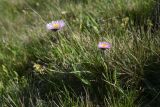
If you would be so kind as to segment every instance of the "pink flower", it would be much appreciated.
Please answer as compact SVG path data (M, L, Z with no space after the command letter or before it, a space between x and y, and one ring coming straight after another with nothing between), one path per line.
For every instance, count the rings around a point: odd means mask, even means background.
M65 26L65 22L62 20L58 20L56 21L52 21L52 22L47 24L46 26L48 30L50 30L55 31L60 30Z
M99 42L98 47L99 48L105 50L106 49L110 49L111 48L111 44L107 42Z

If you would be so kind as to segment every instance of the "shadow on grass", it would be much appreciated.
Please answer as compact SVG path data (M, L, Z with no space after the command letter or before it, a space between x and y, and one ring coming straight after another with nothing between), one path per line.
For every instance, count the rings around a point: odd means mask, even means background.
M147 64L144 68L144 78L142 82L142 91L139 97L139 102L141 106L142 107L159 107L160 99L160 57L158 56L151 56L148 60Z
M80 80L82 79L75 74L69 73L68 74L66 70L66 73L54 73L53 74L37 75L33 73L32 74L32 69L30 69L30 74L28 74L29 81L29 87L23 90L22 93L22 97L26 96L24 101L25 103L25 105L29 106L31 105L29 99L29 98L33 99L33 101L35 104L36 106L36 98L39 98L47 102L48 104L48 101L53 101L57 103L59 103L59 96L61 96L63 101L67 100L70 98L74 101L72 102L77 102L77 99L81 98L85 98L83 100L89 96L89 99L93 104L98 105L103 107L104 105L104 99L111 95L115 96L119 95L117 91L106 84L103 77L103 73L105 72L104 66L100 65L93 65L85 63L81 65L77 65L81 68L86 69L89 71L93 70L92 74L82 73L83 74L79 74L88 81L90 82L90 84L86 84ZM74 70L72 68L68 68L69 71L70 71ZM72 103L69 100L67 104ZM63 69L63 65L59 68ZM30 96L33 95L35 96Z

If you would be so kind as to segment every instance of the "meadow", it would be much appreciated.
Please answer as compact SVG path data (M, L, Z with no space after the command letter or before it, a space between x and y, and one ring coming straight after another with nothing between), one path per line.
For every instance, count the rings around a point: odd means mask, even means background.
M157 2L153 0L0 0L0 107L159 107L160 99L160 47L160 39L157 19ZM65 24L64 28L58 31L47 30L46 26L49 22L57 20L63 20ZM103 41L108 42L112 45L110 49L103 50L98 48L98 43Z

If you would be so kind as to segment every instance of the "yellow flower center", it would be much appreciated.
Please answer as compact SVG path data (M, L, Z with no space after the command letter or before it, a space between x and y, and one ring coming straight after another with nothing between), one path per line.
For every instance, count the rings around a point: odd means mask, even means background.
M59 29L59 27L60 25L56 23L54 24L53 25L54 29Z
M107 44L102 44L100 45L104 48L108 46Z

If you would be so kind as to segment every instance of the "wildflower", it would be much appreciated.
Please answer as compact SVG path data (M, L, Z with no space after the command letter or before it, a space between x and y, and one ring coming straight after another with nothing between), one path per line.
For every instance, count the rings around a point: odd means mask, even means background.
M52 21L52 22L47 24L46 26L48 30L50 30L55 31L60 30L65 26L65 22L62 20L58 20L56 21Z
M99 42L98 47L99 48L105 50L106 49L110 49L111 48L111 44L107 42Z
M122 21L121 25L124 29L128 24L129 20L129 17L126 17L122 19Z
M61 14L63 15L65 15L69 12L65 11L62 11Z
M153 25L152 21L148 19L147 21L147 25L151 27L153 26Z
M41 74L45 74L45 66L35 63L34 63L33 67L35 71Z

